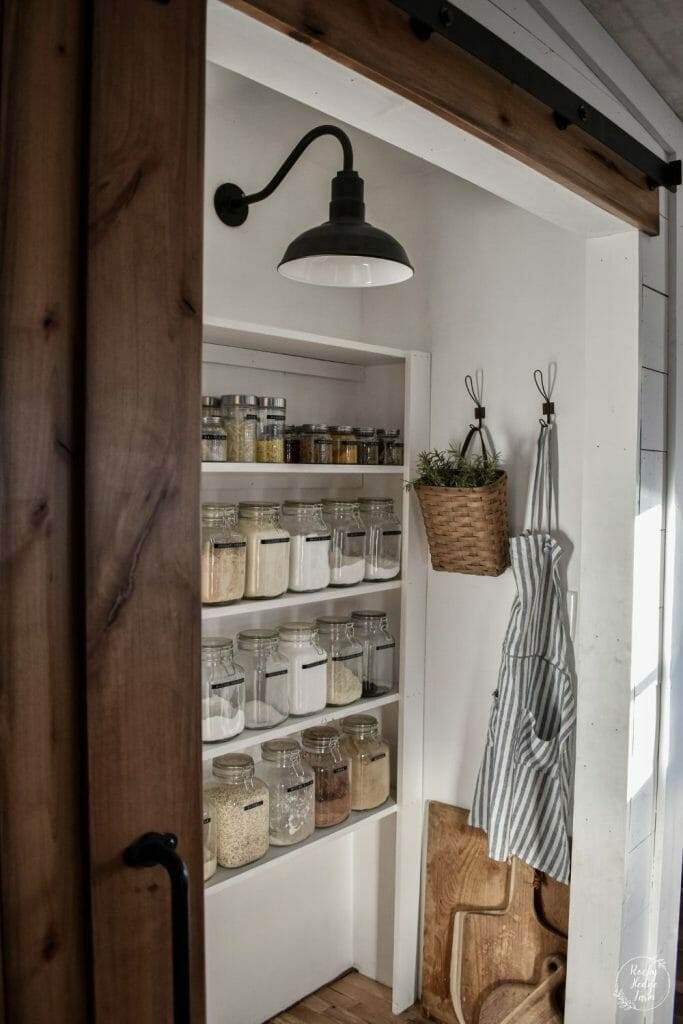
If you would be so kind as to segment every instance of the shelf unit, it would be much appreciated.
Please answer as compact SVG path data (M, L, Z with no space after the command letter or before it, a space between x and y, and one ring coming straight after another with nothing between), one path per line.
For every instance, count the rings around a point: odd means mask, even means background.
M403 475L404 467L400 466L320 465L292 464L238 463L206 462L202 464L202 474L252 474L302 475L371 476L390 476Z
M382 582L369 582L347 587L331 587L323 590L303 593L288 592L276 598L264 599L242 600L230 605L222 605L202 608L202 621L218 620L248 614L257 614L268 611L286 610L302 606L342 600L354 600L364 597L394 591L401 589L401 579Z

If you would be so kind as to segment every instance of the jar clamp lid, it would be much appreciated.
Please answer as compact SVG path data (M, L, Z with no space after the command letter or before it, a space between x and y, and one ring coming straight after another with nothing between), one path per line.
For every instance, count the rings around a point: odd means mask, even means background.
M212 773L218 778L234 782L246 781L254 776L254 762L252 757L245 754L234 753L218 756L212 760Z
M352 620L363 620L367 619L376 620L387 619L387 614L385 611L376 609L361 609L359 610L352 611L351 616Z
M257 405L261 408L282 409L286 409L286 399L281 397L257 396Z
M313 639L317 632L317 627L314 621L305 620L281 625L278 631L280 639L288 640Z
M245 406L256 407L257 403L257 396L245 394L230 394L221 396L221 406L238 406L243 405Z
M342 721L341 726L343 732L360 738L369 737L373 737L379 734L379 724L377 720L374 716L366 714L356 714L347 718Z
M318 726L304 730L302 734L302 744L304 748L315 752L324 753L339 744L340 740L340 735L334 727L330 726Z
M219 636L203 636L201 640L201 646L202 652L208 651L217 652L221 652L232 656L234 648L233 640L231 639Z
M286 738L265 741L261 746L261 751L263 760L274 762L284 765L291 765L299 760L301 752L301 748L297 740Z

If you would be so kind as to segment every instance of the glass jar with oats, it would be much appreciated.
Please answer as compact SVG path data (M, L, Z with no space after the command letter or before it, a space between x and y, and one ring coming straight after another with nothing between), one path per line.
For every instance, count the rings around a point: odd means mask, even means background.
M267 852L269 844L269 794L266 784L255 777L253 758L248 755L237 753L214 758L212 768L214 780L204 791L204 799L216 827L217 849L217 860L220 865L227 868L236 868L257 860Z
M380 734L378 721L372 715L358 714L345 719L341 723L343 736L342 749L351 761L351 805L353 810L368 810L379 806L388 799L390 788L390 748Z
M285 459L285 445L286 399L277 397L257 397L258 417L258 430L256 444L256 461L260 463L283 463Z
M258 425L257 399L255 395L237 394L222 395L221 403L222 411L225 420L227 455L227 461L242 463L256 461L256 444Z

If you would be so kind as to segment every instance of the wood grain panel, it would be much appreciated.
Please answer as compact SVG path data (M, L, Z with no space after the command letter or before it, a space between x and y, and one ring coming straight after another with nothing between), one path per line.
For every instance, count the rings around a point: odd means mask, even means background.
M155 2L95 0L94 9L91 142L86 437L88 714L95 992L98 1019L109 1024L158 1024L172 1019L169 880L160 868L135 870L124 866L120 857L126 845L147 830L173 831L190 870L193 997L193 1021L203 1021L203 901L201 829L199 516L202 190L204 99L204 5L193 0Z
M81 163L84 155L81 110L84 75L84 5L67 0L6 0L0 12L1 51L0 68L0 693L0 935L0 1019L16 1024L46 1024L57 1020L83 1024L89 1020L87 968L88 899L85 887L87 834L82 785L84 763L80 591L75 575L83 569L79 530L82 475L80 367L82 352L82 210Z
M649 190L644 175L578 128L560 132L549 109L493 70L435 33L427 42L419 42L410 29L407 16L386 0L345 0L344 4L318 0L223 0L229 4L321 52L482 139L636 227L656 236L659 231L658 192Z

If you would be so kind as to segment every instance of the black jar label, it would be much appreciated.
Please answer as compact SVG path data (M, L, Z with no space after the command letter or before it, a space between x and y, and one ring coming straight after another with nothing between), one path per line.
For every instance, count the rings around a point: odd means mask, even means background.
M383 536L401 536L402 532L401 530L382 530Z
M348 765L341 765L334 768L333 771L334 774L347 772L348 770Z
M244 811L249 811L257 808L263 806L264 802L263 800L259 800L244 806Z
M240 684L244 682L244 677L240 677L232 680L227 680L222 682L216 683L211 685L211 690L214 691Z
M206 825L210 824L212 819L211 818L210 816L207 816L203 818L203 824Z
M356 537L365 537L366 535L366 531L348 531L347 536L351 538Z
M284 422L285 418L285 415L271 414L267 414L266 419L267 421L271 421Z
M333 656L332 661L334 662L341 662L353 660L357 659L362 657L362 652L357 653L344 655Z
M370 761L373 762L380 760L386 757L386 752L382 752L382 753L377 754L370 757Z
M327 664L327 657L322 659L318 660L311 663L307 663L302 665L302 669L308 669L325 665Z
M246 541L236 542L214 542L212 546L216 549L233 549L246 547Z
M376 650L381 651L379 650L384 650L391 649L395 648L395 642L388 643L377 645Z
M225 435L219 434L202 433L202 440L209 441L225 441Z
M278 670L265 673L265 678L272 678L280 676L287 675L288 669L285 669Z
M282 537L280 538L273 538L261 539L260 543L264 545L268 545L284 543L290 543L290 537Z
M286 792L290 793L294 792L308 788L314 784L314 780L311 779L292 786L286 788Z
M329 541L332 539L330 534L325 535L311 536L306 536L306 542L314 542Z

